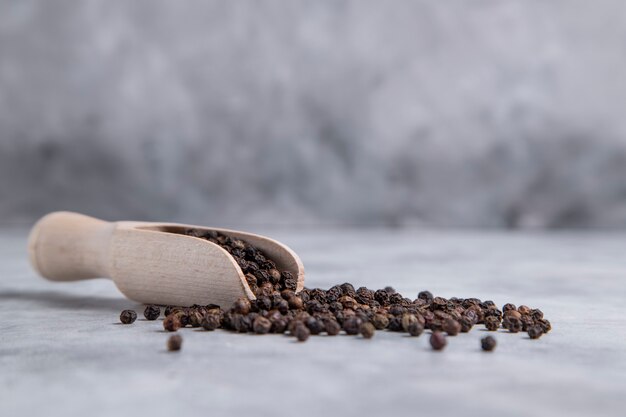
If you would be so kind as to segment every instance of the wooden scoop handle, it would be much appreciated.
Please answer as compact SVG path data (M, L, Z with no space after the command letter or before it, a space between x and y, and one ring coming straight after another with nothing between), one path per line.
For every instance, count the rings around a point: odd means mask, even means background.
M108 255L111 237L115 228L115 224L77 213L67 212L53 212L40 219L35 225L30 233L28 245L31 264L44 277L53 281L71 281L110 276L108 269Z

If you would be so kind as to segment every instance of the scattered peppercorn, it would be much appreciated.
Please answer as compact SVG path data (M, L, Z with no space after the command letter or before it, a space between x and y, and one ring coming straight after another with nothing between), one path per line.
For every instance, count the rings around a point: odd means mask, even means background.
M158 306L154 305L147 305L144 311L144 317L148 320L156 320L160 315L160 309Z
M495 338L491 336L487 336L481 339L481 346L482 350L492 352L495 348L497 343Z
M136 320L137 316L136 312L132 310L123 310L120 315L120 319L121 323L126 324L131 324Z
M178 351L181 349L182 345L182 338L180 335L176 334L169 337L167 341L167 347L168 351Z
M444 349L447 343L445 335L440 332L436 331L431 334L430 340L430 344L433 350L439 351Z

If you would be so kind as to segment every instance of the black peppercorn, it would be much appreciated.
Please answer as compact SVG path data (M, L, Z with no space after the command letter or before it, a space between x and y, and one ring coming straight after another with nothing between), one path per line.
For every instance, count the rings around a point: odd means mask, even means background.
M148 320L156 320L160 315L160 309L158 306L154 305L147 305L144 311L144 317Z
M415 337L419 336L423 333L424 329L424 327L419 321L415 321L409 325L407 330L410 335Z
M321 333L321 332L325 330L325 326L323 322L312 316L308 318L307 318L304 323L310 331L312 336L313 335L317 335Z
M530 327L527 332L528 335L530 339L536 339L540 338L543 334L543 330L542 330L541 326L537 325Z
M403 331L408 332L408 329L411 324L416 322L418 321L416 316L412 314L407 313L402 315L401 322Z
M170 331L171 332L176 331L181 327L181 323L179 318L178 316L174 314L169 314L171 315L166 316L163 322L163 326L166 331Z
M398 332L403 331L402 322L402 321L401 317L395 316L389 318L389 322L387 328L391 331L396 331Z
M251 309L250 301L246 298L242 297L238 299L237 299L233 305L233 309L235 313L242 314L248 314L250 311L250 307Z
M272 324L269 319L259 316L254 320L253 325L253 329L255 333L260 334L265 334L269 332L271 328Z
M179 335L173 335L168 338L167 345L168 352L169 351L178 351L181 349L182 345L182 337Z
M503 327L509 330L509 332L513 333L517 333L523 330L523 324L521 320L513 317L507 317L503 322Z
M444 331L450 336L456 336L461 330L461 324L455 320L451 318L446 320L445 319L443 326L443 331Z
M427 291L421 291L418 295L418 299L419 299L423 300L427 302L431 302L433 300L433 296L431 292Z
M436 331L431 334L430 340L430 344L433 350L437 350L438 351L444 349L447 343L446 338L443 333Z
M389 320L386 315L382 314L375 314L372 319L372 324L374 325L377 330L381 330L386 329L389 323Z
M539 320L543 319L543 315L544 316L542 311L538 309L532 309L530 314L534 321L535 320Z
M387 286L383 289L390 294L395 294L396 292L396 291L393 287L389 286Z
M132 310L123 310L120 315L120 319L121 323L126 324L130 324L134 322L136 320L137 316L136 312Z
M330 336L334 336L340 333L341 327L337 321L333 319L329 319L325 321L324 325L326 333Z
M544 333L548 333L552 328L551 323L546 319L538 319L540 320L536 320L536 324L540 326L542 329Z
M188 314L189 322L190 326L195 328L200 327L204 318L204 317L201 312L196 310L197 311L192 311Z
M294 334L296 337L298 341L302 342L306 341L309 337L310 335L310 331L303 323L299 322L295 327Z
M490 316L486 318L485 319L484 324L487 330L492 331L497 331L500 326L500 320L495 316Z
M343 327L344 331L349 335L357 335L359 332L362 321L359 317L353 316L348 318L344 321Z
M303 309L304 304L300 296L292 296L288 301L289 307L290 309L295 310L299 310Z
M487 336L481 339L481 346L482 350L487 351L493 351L495 348L497 343L495 338L491 336Z
M190 320L187 309L183 309L185 310L175 310L172 314L172 316L176 316L179 320L180 324L180 327L185 327L190 324Z
M514 304L508 303L503 306L502 311L506 313L506 312L511 311L516 311L517 309L517 308Z
M257 297L256 302L256 307L260 310L270 310L272 307L272 302L271 298L265 295L262 295Z
M204 318L201 323L201 326L206 330L212 331L218 328L220 324L220 319L219 314L209 313Z
M374 335L376 329L371 323L367 322L361 324L359 331L363 337L363 338L367 339L371 339Z
M473 326L473 324L471 320L467 317L463 316L459 322L461 329L460 329L462 333L466 333L470 331Z
M520 313L516 310L509 310L504 312L504 316L507 317L512 317L517 319L521 319L522 317L521 313Z
M288 324L287 319L280 317L282 318L278 318L270 319L272 326L270 331L273 333L280 334L284 333L286 329Z

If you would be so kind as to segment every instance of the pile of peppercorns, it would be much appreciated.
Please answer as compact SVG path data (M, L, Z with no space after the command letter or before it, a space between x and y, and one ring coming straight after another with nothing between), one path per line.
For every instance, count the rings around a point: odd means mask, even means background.
M215 231L196 229L188 229L183 233L190 236L204 239L218 245L228 252L235 260L244 274L250 290L257 296L262 295L270 295L275 291L281 291L285 289L296 290L297 286L297 279L290 271L279 271L276 265L272 260L268 259L262 251L251 245L241 240L232 238Z
M270 260L258 249L242 241L218 233L193 229L186 231L187 235L204 238L221 246L233 256L243 271L250 287L256 296L255 301L240 297L228 311L217 305L195 305L190 307L166 306L164 313L163 328L171 333L185 327L201 327L210 331L220 328L234 332L264 334L289 334L304 342L312 335L326 334L333 337L343 331L349 335L360 335L366 339L372 338L377 330L384 330L407 333L412 336L418 337L427 329L431 331L430 344L434 350L442 350L447 343L445 334L451 336L469 332L475 325L484 325L487 330L495 331L502 327L512 333L525 331L531 339L536 339L551 330L551 325L540 310L506 303L501 310L491 301L482 301L476 298L451 298L435 297L428 291L421 291L415 300L404 297L389 286L375 291L364 287L356 289L349 283L337 285L327 290L306 288L296 294L297 281L289 271L279 271L274 262ZM143 313L147 320L156 320L162 312L158 306L148 305ZM120 316L121 322L127 324L134 322L137 315L133 310L124 310ZM492 351L497 343L492 336L481 339L481 348L486 351ZM183 340L177 335L168 340L168 350L179 350Z

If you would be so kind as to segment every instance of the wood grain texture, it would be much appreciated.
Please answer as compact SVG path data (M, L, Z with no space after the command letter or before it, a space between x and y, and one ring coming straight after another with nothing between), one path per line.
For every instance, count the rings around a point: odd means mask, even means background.
M218 231L226 235L241 239L259 248L283 270L289 271L298 278L298 291L304 287L304 269L298 256L290 249L277 241L258 235L223 229L217 229L173 223L121 222L110 223L77 213L65 212L56 212L43 217L32 229L29 240L29 252L32 265L45 278L55 281L72 281L102 277L111 278L122 293L131 299L144 303L167 305L217 304L227 306L239 297L255 298L246 281L243 272L231 255L219 246L206 240L181 234L188 228Z

